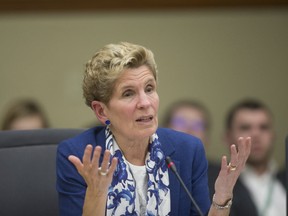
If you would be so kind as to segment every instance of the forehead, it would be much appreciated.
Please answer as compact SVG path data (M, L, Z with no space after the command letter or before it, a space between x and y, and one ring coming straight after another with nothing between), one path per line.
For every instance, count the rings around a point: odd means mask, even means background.
M235 113L234 120L231 122L235 124L240 123L261 124L264 123L271 123L272 121L271 115L265 110L260 110L244 109L240 109Z
M128 85L136 85L140 82L144 82L152 80L155 81L155 79L152 72L147 66L144 65L137 68L130 68L123 71L119 77L116 82L116 88L120 88L124 87Z
M39 125L39 126L42 125L42 120L40 116L38 115L32 115L28 116L22 117L18 119L15 119L12 123L13 126L25 129L26 127L28 128L32 127L36 126L35 127Z

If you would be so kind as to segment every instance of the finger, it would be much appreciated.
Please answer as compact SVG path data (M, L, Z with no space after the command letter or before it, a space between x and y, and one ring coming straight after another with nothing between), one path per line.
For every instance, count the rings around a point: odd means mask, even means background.
M99 163L99 161L102 149L100 146L96 146L93 153L93 157L91 162L92 166L92 169L94 173L98 171Z
M73 155L70 155L68 158L68 159L76 168L79 173L81 173L83 169L83 165L79 158Z
M241 149L242 151L240 152L244 153L248 151L246 150L249 150L249 146L251 142L251 137L247 137L243 138L244 137L239 137L238 140L238 144L240 149L239 150Z
M109 165L111 154L109 150L105 150L103 160L101 166L101 170L102 172L106 172L108 170L109 166Z
M244 148L243 152L244 156L243 157L245 158L245 162L244 162L245 164L250 154L251 148L251 137L248 137L244 140L243 147L244 145L243 150Z
M226 156L222 156L221 163L221 170L226 171L227 171L228 168L227 163L227 157Z
M230 165L233 167L237 167L238 165L238 154L237 149L235 144L232 144L230 147L230 155L231 153Z
M88 144L85 149L84 152L82 160L83 162L84 167L89 167L91 162L91 158L92 150L93 148L91 144Z
M112 176L115 171L118 163L118 158L114 157L111 162L111 164L109 170L109 174L112 174Z
M245 146L246 150L245 148L246 152L246 153L249 157L251 150L252 141L251 137L247 137L246 139Z
M250 154L251 144L251 139L250 137L242 138L244 137L239 137L238 142L238 155L239 159L241 162L244 167L244 165L245 163L248 158L249 154Z

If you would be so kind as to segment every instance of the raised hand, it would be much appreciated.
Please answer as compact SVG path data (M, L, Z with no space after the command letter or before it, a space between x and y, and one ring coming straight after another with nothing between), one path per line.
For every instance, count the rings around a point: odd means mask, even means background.
M92 215L99 216L105 215L106 203L107 195L109 187L112 181L113 175L117 165L117 158L113 158L110 165L109 163L111 155L109 150L105 151L103 159L101 166L99 166L99 161L101 153L101 147L99 146L95 147L94 152L91 144L86 146L82 160L82 161L77 157L71 154L68 158L70 162L74 164L76 168L79 173L84 179L87 185L84 207L83 208L83 215ZM93 150L93 156L91 155Z
M222 157L221 168L220 172L217 179L216 178L215 187L215 202L221 204L225 203L228 200L232 198L233 194L233 189L238 178L241 172L245 166L245 164L249 156L251 148L251 138L249 137L244 138L239 136L238 140L237 145L233 144L230 147L231 158L229 164L227 161L227 157L225 156Z

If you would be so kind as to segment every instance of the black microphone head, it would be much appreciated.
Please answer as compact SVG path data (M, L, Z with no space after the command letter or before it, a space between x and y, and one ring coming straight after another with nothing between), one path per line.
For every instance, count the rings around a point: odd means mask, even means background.
M174 172L176 173L177 171L176 167L172 160L168 155L165 159L166 163L168 167L169 168Z
M168 155L165 159L167 165L169 165L172 161L172 160Z

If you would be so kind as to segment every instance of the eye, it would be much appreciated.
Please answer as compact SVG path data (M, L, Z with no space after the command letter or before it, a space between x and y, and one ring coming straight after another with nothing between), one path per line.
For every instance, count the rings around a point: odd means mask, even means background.
M251 128L251 126L247 124L242 124L244 125L240 125L239 129L244 132L245 131L249 131Z
M265 131L271 130L270 129L270 125L266 124L261 124L260 126L260 130Z
M156 86L150 84L146 86L146 92L148 92L149 93L154 91L155 87Z
M133 95L133 91L131 90L127 90L123 93L123 97L129 97Z

